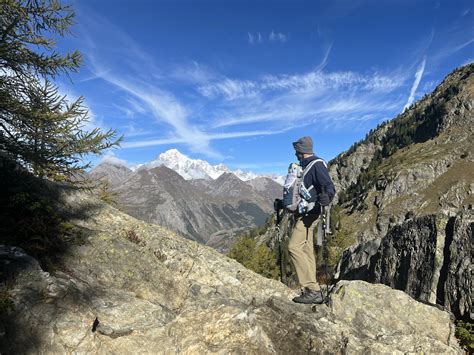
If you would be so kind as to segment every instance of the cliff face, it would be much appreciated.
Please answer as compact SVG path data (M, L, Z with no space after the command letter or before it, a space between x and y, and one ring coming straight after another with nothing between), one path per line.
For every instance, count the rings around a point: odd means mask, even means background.
M263 278L206 246L180 237L164 228L137 220L83 193L63 191L58 211L84 210L82 214L69 217L69 222L79 233L68 237L68 246L52 269L45 273L36 259L14 246L0 246L0 261L2 306L0 310L0 351L8 353L96 352L105 353L169 352L192 353L224 353L233 352L254 353L415 352L462 353L453 336L453 327L448 313L417 302L403 293L382 285L372 285L362 281L341 281L332 291L329 305L308 306L295 304L290 300L294 292L279 282Z
M474 210L462 211L456 216L451 218L441 215L430 215L409 220L390 229L384 238L363 243L346 251L343 255L336 272L336 277L342 279L360 279L375 283L381 283L403 291L416 299L434 304L438 304L450 311L458 318L473 321L472 296L472 265L471 258L473 254L474 234Z

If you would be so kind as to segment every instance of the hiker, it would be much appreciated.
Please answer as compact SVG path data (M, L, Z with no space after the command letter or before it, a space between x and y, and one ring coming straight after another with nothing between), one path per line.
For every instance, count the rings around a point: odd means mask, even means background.
M314 155L313 150L313 142L310 136L305 136L293 143L296 155L304 172L302 182L302 187L298 189L301 196L302 191L307 195L299 202L299 207L296 213L296 223L290 239L288 247L291 259L295 267L298 279L303 291L300 296L293 298L293 302L310 304L313 303L322 303L325 301L319 286L316 280L316 264L314 252L313 240L314 230L317 225L316 221L321 213L321 206L328 206L332 200L335 194L335 189L332 181L329 175L326 163L321 159Z

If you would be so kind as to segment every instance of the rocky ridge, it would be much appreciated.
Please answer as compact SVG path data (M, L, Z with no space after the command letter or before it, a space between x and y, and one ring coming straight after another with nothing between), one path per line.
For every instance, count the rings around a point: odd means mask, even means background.
M364 241L383 237L390 227L404 221L408 212L417 216L441 212L452 215L474 202L474 63L454 71L431 93L393 120L381 126L367 135L366 139L356 144L348 151L340 155L331 162L330 171L339 194L338 198L344 208L341 223L351 228L350 232L355 240Z
M396 118L368 134L366 138L332 161L331 172L339 191L340 224L356 244L344 252L336 271L336 279L365 280L376 283L382 283L403 291L418 300L441 306L453 313L457 318L473 322L472 299L472 246L474 239L474 216L472 210L474 197L474 63L451 72L436 89Z
M174 353L312 353L411 352L462 353L453 335L453 326L448 313L417 302L403 293L382 285L373 285L360 281L342 281L333 288L329 305L308 306L295 304L289 300L295 293L276 280L268 280L246 269L236 262L201 244L187 240L162 227L137 220L93 198L88 193L63 191L58 210L84 209L83 217L69 220L85 234L78 240L71 239L69 249L65 252L55 270L43 271L36 260L16 247L0 246L0 265L3 278L8 274L9 283L2 283L1 293L12 302L0 323L0 348L2 352L61 352L135 353L139 352Z

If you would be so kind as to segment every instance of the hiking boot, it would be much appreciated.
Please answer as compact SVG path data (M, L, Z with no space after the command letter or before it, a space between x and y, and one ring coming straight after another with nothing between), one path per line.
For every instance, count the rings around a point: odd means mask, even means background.
M293 302L307 304L321 304L325 302L325 298L323 296L321 291L315 290L310 289L305 287L302 292L300 296L293 298Z

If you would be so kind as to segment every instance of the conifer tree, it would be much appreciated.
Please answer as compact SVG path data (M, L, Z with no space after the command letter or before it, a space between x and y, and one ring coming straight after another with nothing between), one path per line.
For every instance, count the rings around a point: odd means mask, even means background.
M82 159L88 154L100 154L104 149L117 145L121 139L115 139L116 133L112 130L104 132L97 128L88 131L85 127L89 121L89 115L83 104L84 100L82 97L70 103L65 96L59 95L57 87L51 82L59 75L67 75L78 70L82 59L80 53L76 51L62 55L55 51L56 42L55 38L68 34L74 18L74 9L69 5L64 5L56 0L0 0L0 152L6 153L37 175L54 179L68 179L73 172L86 168L89 164Z

